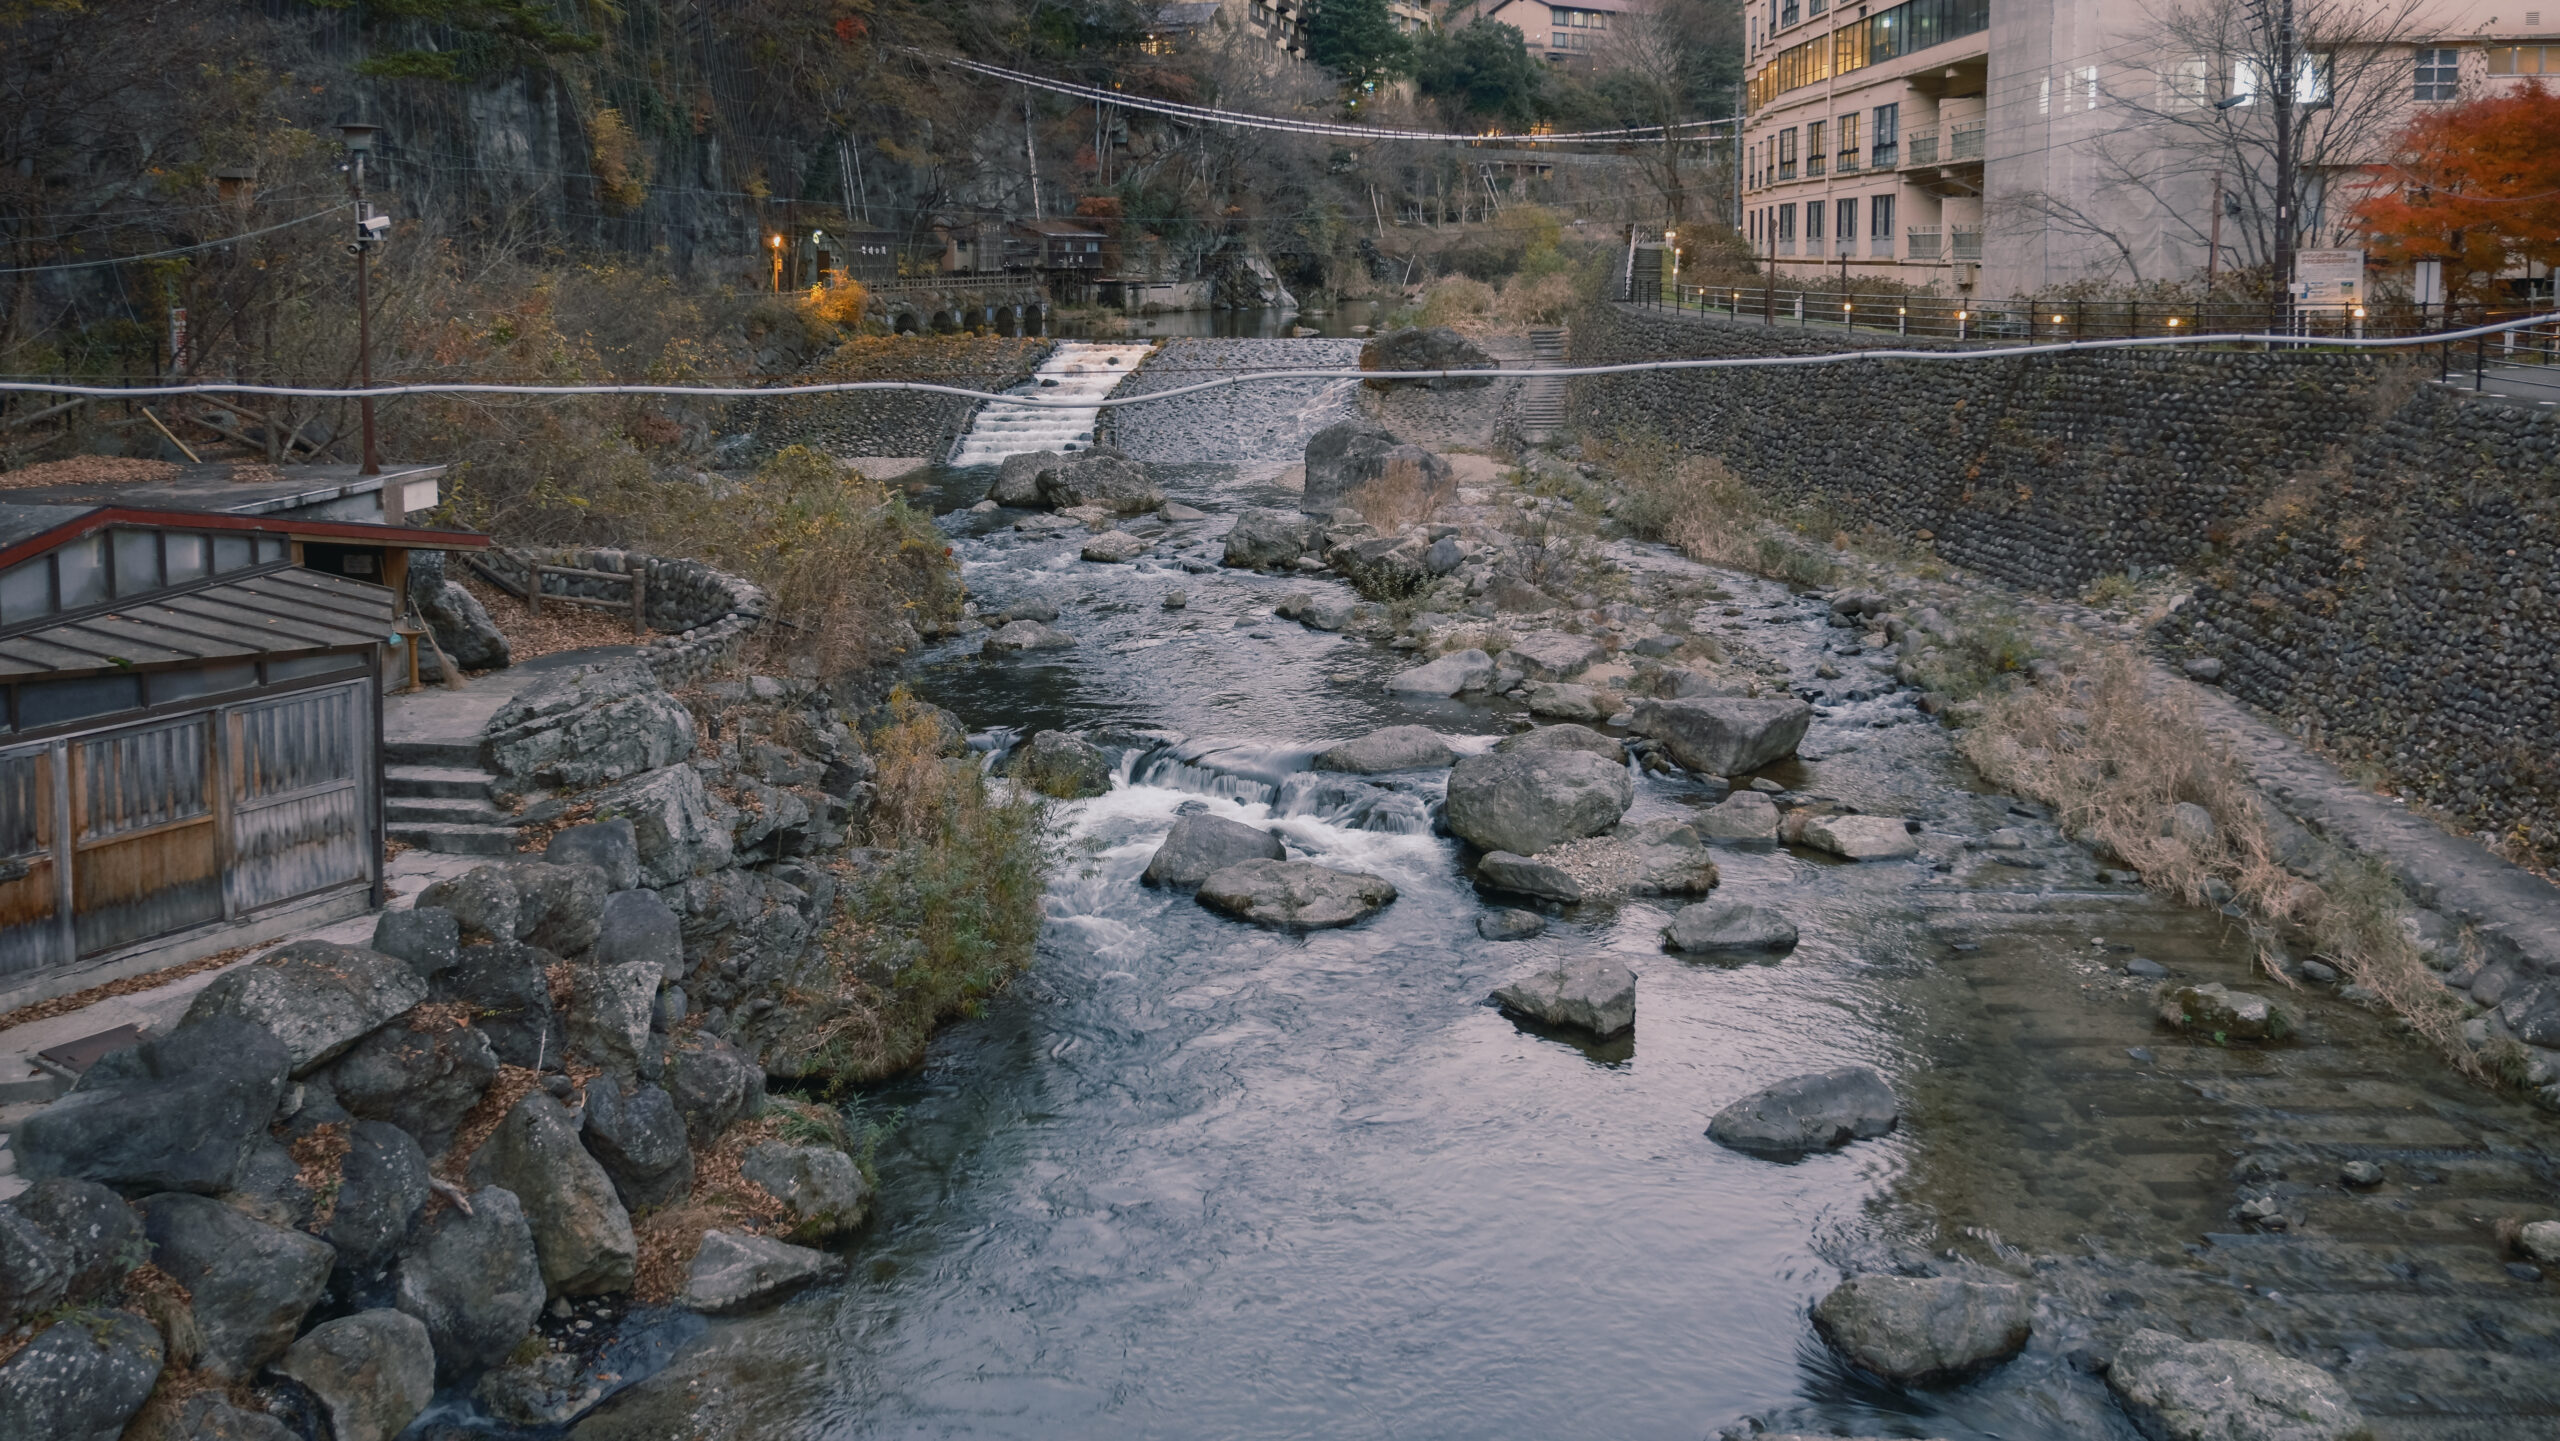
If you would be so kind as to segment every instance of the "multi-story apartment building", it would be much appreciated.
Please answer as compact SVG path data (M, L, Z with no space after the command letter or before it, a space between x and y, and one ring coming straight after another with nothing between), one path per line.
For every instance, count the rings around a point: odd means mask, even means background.
M1894 5L1837 0L1748 0L1743 230L1777 276L1877 276L1987 297L2031 293L2080 279L2181 280L2207 268L2216 205L2265 204L2266 177L2237 175L2264 146L2218 141L2227 129L2264 124L2262 63L2232 52L2189 54L2158 8L2116 0L1904 0ZM2545 14L2477 0L2441 0L2385 34L2324 34L2350 7L2297 0L2304 52L2297 89L2308 140L2298 190L2309 245L2353 244L2335 225L2347 192L2385 159L2389 137L2415 109L2560 74L2560 0ZM2260 259L2226 235L2219 263L2240 266ZM2252 13L2247 0L2224 0L2241 28Z
M1533 0L1460 0L1450 8L1444 23L1454 29L1480 19L1518 29L1530 54L1555 64L1589 64L1608 49L1613 35L1623 29L1629 16L1641 8L1642 0L1575 0L1570 4Z

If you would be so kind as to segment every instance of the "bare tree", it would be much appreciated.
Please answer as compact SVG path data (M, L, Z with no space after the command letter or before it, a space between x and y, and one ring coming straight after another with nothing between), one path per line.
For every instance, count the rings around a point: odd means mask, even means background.
M2181 240L2200 253L2213 241L2215 176L2225 201L2219 235L2224 269L2272 274L2296 249L2337 235L2326 197L2338 178L2384 158L2412 97L2410 43L2424 35L2425 0L2162 0L2111 49L2123 58L2105 68L2076 136L2059 146L2080 175L2072 186L2027 189L1996 197L1986 210L1995 224L2085 236L2112 250L2132 281L2141 284L2146 237Z
M1741 28L1740 7L1717 0L1660 0L1650 7L1618 14L1601 59L1608 70L1594 83L1626 126L1671 126L1694 120L1719 119L1738 108L1731 87L1738 82ZM1664 218L1672 224L1722 216L1720 183L1709 179L1710 169L1721 173L1722 145L1702 139L1631 145L1627 148L1661 199Z

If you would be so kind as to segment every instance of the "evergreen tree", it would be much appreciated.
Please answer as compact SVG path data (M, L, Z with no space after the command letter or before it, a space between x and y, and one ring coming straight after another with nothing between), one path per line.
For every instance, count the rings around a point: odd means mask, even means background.
M1309 59L1335 73L1347 87L1359 88L1405 72L1413 47L1397 25L1384 0L1320 0L1306 20Z

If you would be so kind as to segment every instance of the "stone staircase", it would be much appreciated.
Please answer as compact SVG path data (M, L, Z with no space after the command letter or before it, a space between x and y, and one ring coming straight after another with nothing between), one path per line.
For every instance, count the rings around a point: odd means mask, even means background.
M454 854L507 856L515 854L518 836L512 820L495 806L495 777L480 766L477 741L407 739L386 741L383 798L385 827L388 838L421 850Z
M1520 422L1523 438L1533 442L1546 440L1564 421L1565 382L1560 378L1539 378L1534 376L1525 382L1521 399ZM1566 333L1562 328L1543 327L1530 330L1533 370L1554 369L1564 363Z

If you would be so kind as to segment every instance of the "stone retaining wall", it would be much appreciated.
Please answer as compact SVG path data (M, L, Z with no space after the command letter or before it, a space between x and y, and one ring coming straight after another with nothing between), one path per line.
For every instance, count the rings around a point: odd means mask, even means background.
M1945 558L2025 589L2073 595L2101 576L2168 565L2199 577L2194 595L2157 633L2175 655L2221 660L2226 687L2349 759L2367 760L2461 823L2560 854L2560 766L2550 732L2560 693L2548 639L2560 617L2552 566L2560 533L2560 419L2549 411L2431 387L2418 364L2371 355L2121 351L1972 362L1893 360L1823 367L1686 371L1575 379L1570 415L1639 417L1688 449L1718 453L1743 480L1779 501L1820 501L1843 522L1929 540ZM1953 347L1605 305L1576 322L1572 362Z
M536 553L534 558L553 564L626 576L638 566L646 576L648 622L660 635L642 647L642 658L660 679L671 686L698 679L737 654L763 619L768 599L761 587L696 560L665 558L619 549L565 548ZM623 601L629 593L623 584L598 578L544 574L543 594Z

